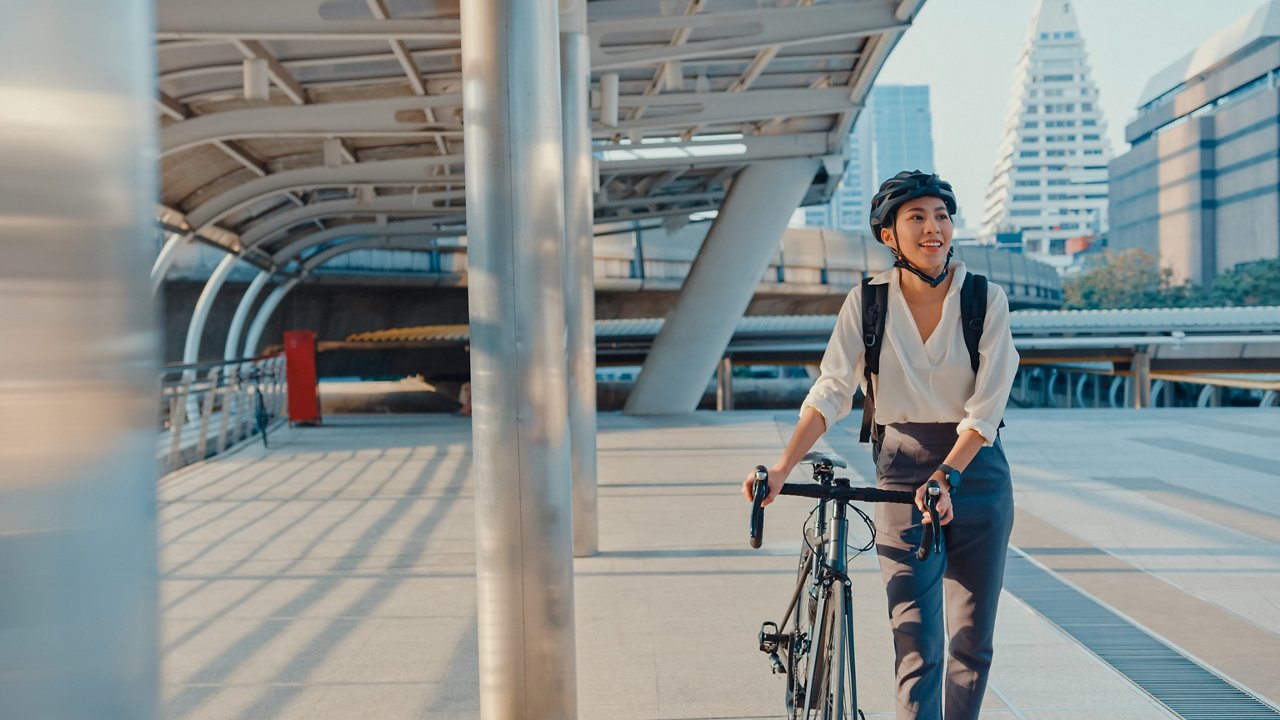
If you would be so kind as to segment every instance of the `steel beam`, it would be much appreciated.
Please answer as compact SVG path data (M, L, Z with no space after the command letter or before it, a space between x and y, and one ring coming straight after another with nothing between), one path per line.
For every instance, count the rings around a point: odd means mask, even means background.
M856 11L844 4L755 8L747 10L686 15L653 15L648 17L593 21L589 24L592 43L591 66L596 71L651 65L662 62L762 50L771 47L836 41L905 29L908 25L895 16L892 7L882 3L862 3ZM647 32L674 32L686 28L714 32L714 39L691 41L678 45L638 49L612 50L607 43L611 35ZM725 37L730 30L736 34Z

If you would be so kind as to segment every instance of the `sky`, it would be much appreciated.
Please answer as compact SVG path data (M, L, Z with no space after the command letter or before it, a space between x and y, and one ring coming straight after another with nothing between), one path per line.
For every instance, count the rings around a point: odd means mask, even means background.
M1038 0L926 0L924 7L892 53L876 80L880 83L930 85L936 171L956 187L963 224L975 230L981 221L982 201L994 167L996 150L1002 136L1015 66ZM1074 6L1104 113L1114 156L1129 150L1123 139L1124 127L1134 116L1138 98L1152 76L1246 14L1265 4L1267 0L1075 0Z

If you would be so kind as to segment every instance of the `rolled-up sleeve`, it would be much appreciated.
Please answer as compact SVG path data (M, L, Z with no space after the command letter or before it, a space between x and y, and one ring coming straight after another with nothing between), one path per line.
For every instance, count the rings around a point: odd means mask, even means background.
M979 347L980 361L975 380L974 392L965 403L965 416L957 426L957 434L966 430L975 430L985 439L984 446L992 446L996 438L998 426L1003 416L1019 362L1019 356L1015 348L1011 334L1008 298L1003 289L994 283L989 286L987 315Z
M800 407L813 407L822 414L828 430L837 422L850 413L856 388L862 383L864 371L864 347L861 336L861 286L857 285L847 297L837 317L836 324L821 362L820 375Z

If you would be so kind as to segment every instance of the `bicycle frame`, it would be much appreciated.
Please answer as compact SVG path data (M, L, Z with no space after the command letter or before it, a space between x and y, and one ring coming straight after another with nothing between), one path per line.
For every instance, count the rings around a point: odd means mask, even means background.
M763 622L759 636L760 650L769 655L775 674L788 674L787 707L789 720L840 720L862 716L858 709L851 582L848 573L848 511L851 501L915 503L915 493L851 486L849 479L834 477L834 465L844 466L843 460L812 452L803 462L812 463L815 484L784 484L777 494L817 498L814 527L816 541L811 544L806 536L796 587L781 624L793 623L789 634L773 622ZM763 536L763 503L769 492L767 468L757 466L750 531L750 546L760 548ZM917 557L922 560L932 552L941 552L941 533L936 533L917 548ZM927 510L936 526L938 485L930 481L926 498ZM800 601L809 589L807 622ZM778 650L785 648L788 662L784 665L779 658ZM806 663L803 682L797 676L801 663ZM855 512L871 523L865 514L855 508Z
M815 531L820 543L810 571L810 587L818 592L818 600L807 651L811 653L816 649L822 656L829 652L834 663L834 674L827 667L829 659L823 656L809 658L808 674L802 718L819 717L827 717L827 709L833 712L832 718L843 718L846 705L857 712L851 585L847 572L848 568L847 541L848 535L847 500L821 500L818 507ZM814 476L823 485L834 484L848 486L848 481L836 482L830 469L815 465ZM800 633L801 613L797 610L795 629ZM828 510L834 506L834 515L828 524ZM835 647L828 651L824 643L834 641ZM832 621L836 627L831 631L825 626ZM828 607L833 601L836 606L833 610Z

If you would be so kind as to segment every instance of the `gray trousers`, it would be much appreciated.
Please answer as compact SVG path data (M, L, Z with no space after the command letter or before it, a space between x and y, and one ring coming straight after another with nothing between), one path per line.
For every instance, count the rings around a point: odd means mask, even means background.
M897 716L901 720L942 718L945 704L945 720L965 720L978 717L993 654L994 627L1014 509L1009 467L999 438L992 447L982 448L963 474L963 484L952 497L955 519L944 527L945 553L920 562L913 556L922 536L921 512L912 505L880 503L876 505L877 551L888 596L888 607L896 654ZM905 423L887 426L881 443L873 446L879 488L913 491L927 480L956 442L955 424Z

